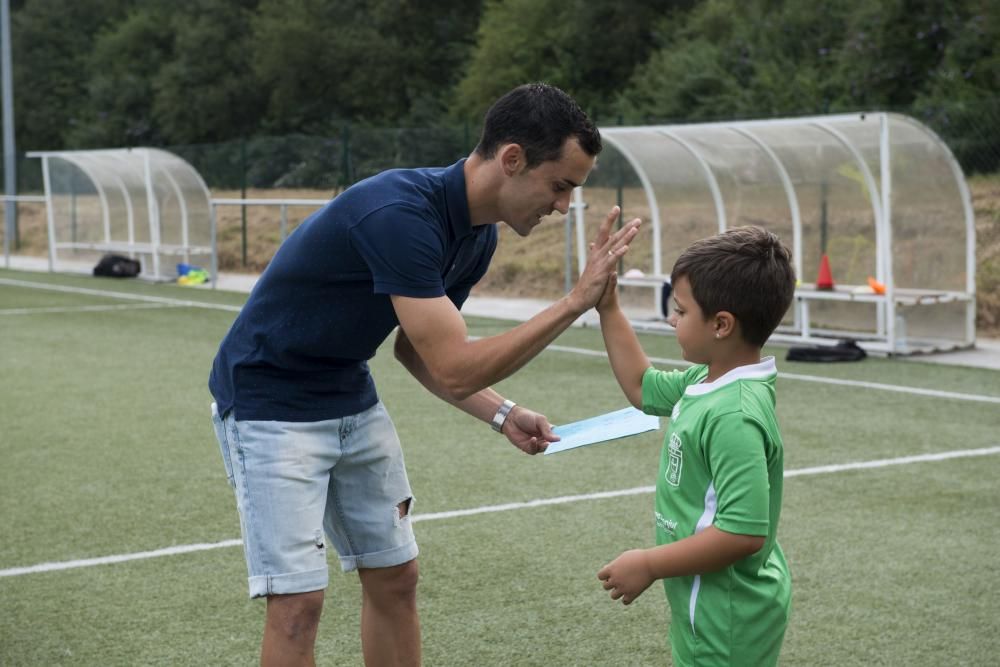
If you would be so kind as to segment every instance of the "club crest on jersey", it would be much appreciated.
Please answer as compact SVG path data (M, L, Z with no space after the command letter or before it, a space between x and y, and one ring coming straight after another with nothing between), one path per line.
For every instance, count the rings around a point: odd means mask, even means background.
M667 483L673 486L679 486L681 478L683 461L682 444L680 439L676 433L672 433L668 445L668 464L664 476Z

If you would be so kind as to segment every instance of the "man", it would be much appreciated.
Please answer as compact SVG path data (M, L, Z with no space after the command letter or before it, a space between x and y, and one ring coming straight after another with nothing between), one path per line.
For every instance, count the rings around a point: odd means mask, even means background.
M366 665L420 664L420 633L416 608L417 548L408 516L412 497L396 432L377 394L366 362L396 326L395 357L431 392L503 433L517 448L534 455L556 438L546 417L502 398L489 387L520 368L598 301L617 262L638 230L638 219L611 235L618 208L611 210L592 246L586 269L571 292L532 319L500 335L471 342L459 309L487 268L497 243L496 223L503 221L522 237L554 210L566 214L572 189L584 183L601 149L600 134L571 97L551 86L531 83L508 92L488 110L480 143L469 157L447 168L388 171L354 185L304 222L281 246L219 348L209 383L214 398L213 419L230 482L236 492L252 597L268 598L261 660L264 665L310 665L327 581L326 538L335 545L344 571L358 569L362 587L362 643Z

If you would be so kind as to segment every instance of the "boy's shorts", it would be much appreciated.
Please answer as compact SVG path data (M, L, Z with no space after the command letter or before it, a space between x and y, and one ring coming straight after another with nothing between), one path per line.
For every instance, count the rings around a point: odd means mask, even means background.
M249 578L250 598L323 590L329 585L324 532L339 554L342 570L396 566L414 559L418 553L410 518L413 500L398 436L382 402L360 413L337 419L314 422L236 421L231 411L221 417L212 403L212 419L230 484L235 490ZM405 508L405 516L400 517L400 504Z

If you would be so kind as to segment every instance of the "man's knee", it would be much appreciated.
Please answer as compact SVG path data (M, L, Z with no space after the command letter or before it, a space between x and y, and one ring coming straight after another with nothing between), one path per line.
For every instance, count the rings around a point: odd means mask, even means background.
M366 597L377 603L398 603L411 601L415 599L419 573L416 559L400 565L391 567L363 569L359 570L363 591Z
M324 594L323 590L308 593L287 595L272 595L267 598L267 624L271 630L279 633L287 639L294 640L315 636L322 612Z

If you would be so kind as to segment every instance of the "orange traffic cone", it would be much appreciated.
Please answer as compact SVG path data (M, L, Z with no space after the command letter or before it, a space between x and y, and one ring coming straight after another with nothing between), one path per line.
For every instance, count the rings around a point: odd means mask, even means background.
M831 273L828 256L825 254L822 255L818 275L816 281L816 289L821 290L831 290L834 288L834 284Z

